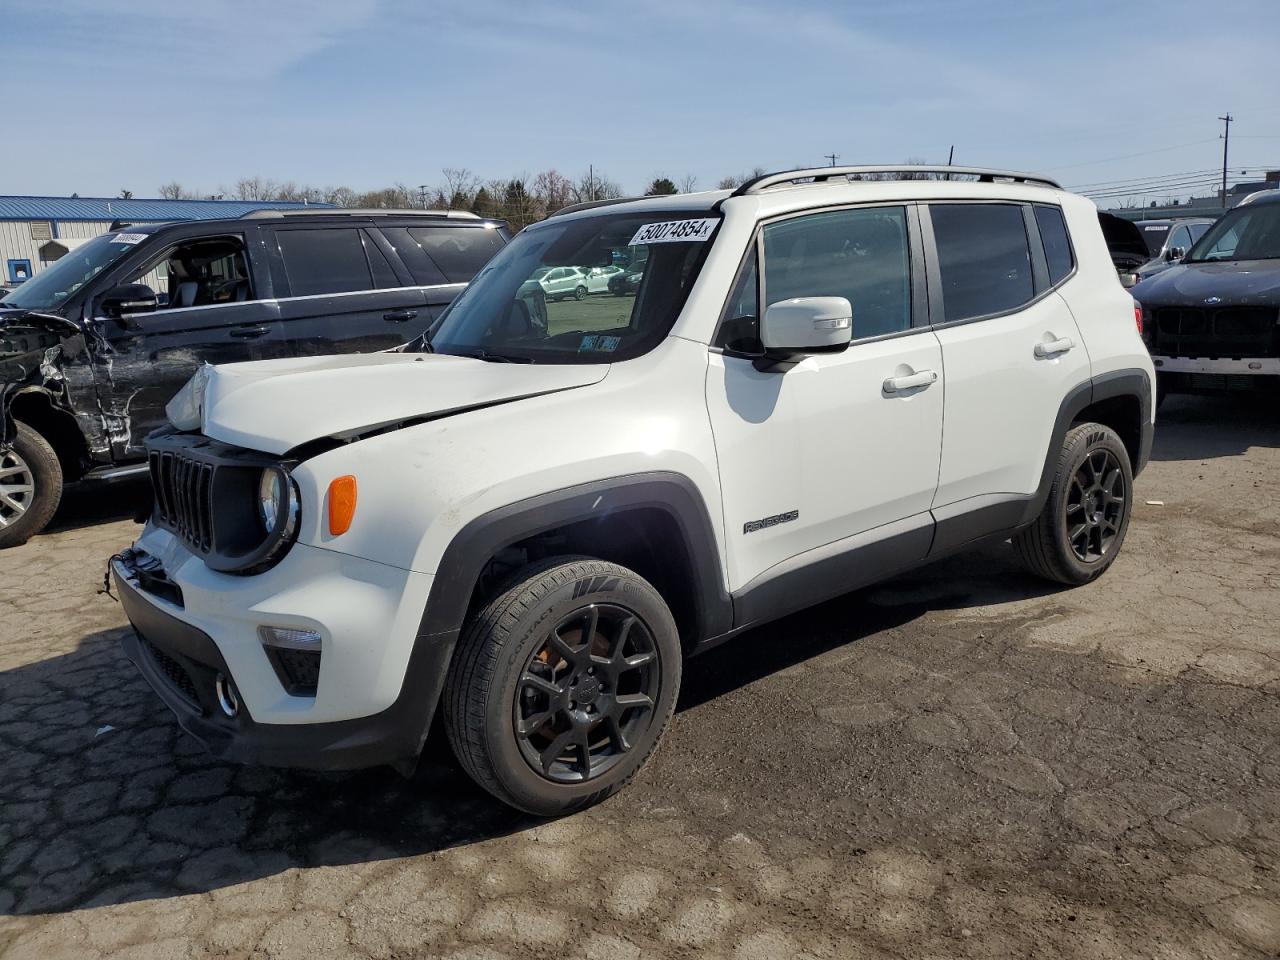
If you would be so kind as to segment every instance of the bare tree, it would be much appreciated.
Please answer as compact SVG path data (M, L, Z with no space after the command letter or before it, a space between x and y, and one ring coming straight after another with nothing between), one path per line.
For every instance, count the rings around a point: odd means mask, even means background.
M545 215L549 215L574 202L575 192L573 182L553 168L536 174L532 184L532 193L541 206Z
M158 191L161 198L173 200L184 199L188 199L191 195L186 192L178 181L171 181L160 186Z
M718 184L718 189L735 189L748 181L760 177L766 173L763 167L756 166L748 174L732 175L726 176L721 179Z
M695 191L697 186L697 177L693 174L687 173L679 180L679 193L691 193Z
M576 202L584 202L620 198L625 195L620 185L609 179L594 168L590 168L588 172L579 177L574 186L574 194Z
M347 186L325 188L323 200L339 207L354 207L358 199L356 192Z
M446 206L451 209L457 207L465 209L479 186L479 179L468 168L452 167L447 167L442 170L445 180L445 187L441 194L446 197ZM455 204L455 200L460 200L460 203Z

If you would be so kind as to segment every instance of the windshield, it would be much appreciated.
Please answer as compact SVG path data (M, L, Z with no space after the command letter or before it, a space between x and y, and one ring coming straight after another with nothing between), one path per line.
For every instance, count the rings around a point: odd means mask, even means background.
M1239 207L1227 213L1212 226L1193 247L1183 262L1272 259L1280 258L1280 204L1272 203L1253 206Z
M454 302L433 329L430 346L435 352L479 357L486 360L540 363L608 363L633 358L650 350L667 335L685 301L704 259L720 217L701 211L602 215L563 221L553 219L523 231L486 266ZM607 285L586 283L593 268L606 267L621 259L630 265Z
M69 251L53 264L6 296L3 302L5 307L17 307L30 310L50 310L59 306L84 285L131 250L146 234L113 233L103 235Z

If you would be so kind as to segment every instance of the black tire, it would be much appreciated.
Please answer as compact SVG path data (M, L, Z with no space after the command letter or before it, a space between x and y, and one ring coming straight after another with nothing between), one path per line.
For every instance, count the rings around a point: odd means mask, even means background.
M42 435L21 422L16 422L17 429L13 444L8 450L0 451L0 548L19 546L44 529L56 511L61 499L63 486L63 473L56 453Z
M575 287L574 296L576 300L581 301L585 299L588 293L587 288L582 285Z
M584 557L560 557L528 568L469 620L453 658L444 690L444 722L454 754L466 772L484 789L511 806L539 816L562 816L599 802L626 785L653 752L674 711L681 675L681 650L676 625L664 600L644 578L619 565ZM603 629L604 613L621 618L613 639ZM640 667L625 665L646 655L625 656L627 649L653 651ZM576 657L573 662L560 656L560 649ZM638 698L650 700L649 709L636 703ZM591 729L581 740L573 731ZM543 656L556 649L556 662ZM573 643L586 637L581 647L571 650ZM577 624L577 636L565 624ZM534 768L540 754L542 769Z
M1114 561L1124 541L1132 508L1133 482L1132 470L1127 450L1115 432L1102 424L1088 423L1075 426L1067 433L1057 461L1049 497L1036 520L1012 539L1020 561L1034 574L1065 585L1082 585L1099 577Z

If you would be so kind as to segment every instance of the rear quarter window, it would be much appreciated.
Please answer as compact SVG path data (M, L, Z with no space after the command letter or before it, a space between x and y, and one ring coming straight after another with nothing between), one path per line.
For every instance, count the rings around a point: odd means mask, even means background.
M1066 277L1074 267L1074 260L1072 248L1064 218L1060 208L1046 205L1035 205L1034 213L1044 251L1051 283L1056 284Z
M504 246L503 238L497 230L480 227L409 227L408 234L432 260L450 283L468 283L486 262Z

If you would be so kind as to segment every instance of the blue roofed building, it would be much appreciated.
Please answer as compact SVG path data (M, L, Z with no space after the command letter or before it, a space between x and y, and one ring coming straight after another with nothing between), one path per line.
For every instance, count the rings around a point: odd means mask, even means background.
M130 224L232 218L260 209L283 209L331 205L284 201L133 199L72 197L0 196L0 284L14 285L23 282L79 244L122 224Z

